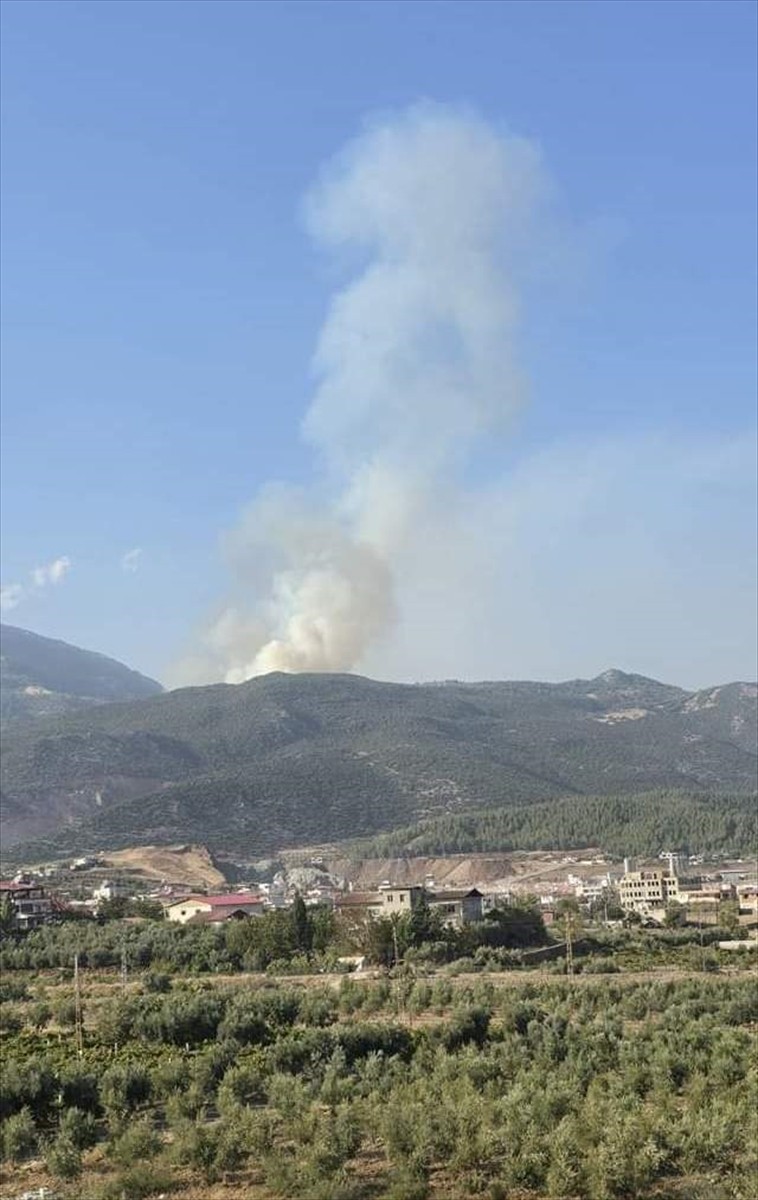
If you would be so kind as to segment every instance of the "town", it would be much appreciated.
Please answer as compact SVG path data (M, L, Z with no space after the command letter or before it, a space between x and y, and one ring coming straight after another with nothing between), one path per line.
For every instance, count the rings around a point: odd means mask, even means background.
M584 859L564 855L559 859L560 879L523 880L520 876L500 880L496 886L481 883L462 888L438 887L430 875L415 883L380 880L373 889L357 890L351 881L336 877L325 869L323 857L304 858L290 871L275 871L271 877L219 891L166 879L152 880L93 856L23 871L0 882L6 931L22 932L67 919L162 917L179 924L216 926L290 907L298 895L307 907L322 906L338 914L362 918L402 916L423 900L445 925L458 928L482 920L488 911L528 895L538 904L546 925L552 924L559 906L569 900L596 922L612 925L635 919L652 927L690 922L726 926L750 932L758 928L758 868L755 862L736 861L704 864L703 857L663 851L656 862L614 864L602 858Z

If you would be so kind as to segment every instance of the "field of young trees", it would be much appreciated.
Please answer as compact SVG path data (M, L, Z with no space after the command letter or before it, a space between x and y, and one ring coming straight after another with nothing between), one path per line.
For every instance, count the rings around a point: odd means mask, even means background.
M404 963L355 975L319 974L330 951L325 914L275 914L266 937L288 934L290 949L271 944L266 974L260 947L244 944L261 920L223 929L173 928L158 922L48 928L3 946L0 1021L3 1032L0 1195L13 1197L32 1185L51 1187L70 1200L131 1200L162 1195L191 1200L302 1198L306 1200L504 1200L669 1197L676 1200L754 1200L758 1153L757 979L749 951L730 958L696 930L586 932L574 977L566 977L564 961L503 972L502 954L513 969L524 949L482 945L444 964L433 941L406 945ZM70 965L76 948L80 963L78 999Z

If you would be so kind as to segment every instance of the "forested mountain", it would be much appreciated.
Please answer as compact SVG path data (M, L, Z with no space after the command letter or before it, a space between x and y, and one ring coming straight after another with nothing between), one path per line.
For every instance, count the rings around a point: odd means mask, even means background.
M3 623L0 627L0 715L4 721L64 714L108 702L140 699L162 693L160 684L103 655L89 651Z
M110 705L62 718L20 724L6 733L3 750L4 846L44 837L43 854L131 844L190 840L254 855L288 845L371 835L438 814L485 806L492 809L574 795L638 793L655 788L744 791L755 787L756 686L739 683L695 693L613 670L593 680L551 684L507 682L422 685L386 684L351 675L268 675L242 684L178 690L136 703Z
M354 858L382 858L448 855L493 851L533 851L548 847L558 850L596 846L614 857L637 856L648 859L669 848L692 853L720 853L755 854L758 843L758 806L755 792L723 793L660 790L654 792L622 796L571 796L543 802L438 815L404 828L352 843L349 852Z

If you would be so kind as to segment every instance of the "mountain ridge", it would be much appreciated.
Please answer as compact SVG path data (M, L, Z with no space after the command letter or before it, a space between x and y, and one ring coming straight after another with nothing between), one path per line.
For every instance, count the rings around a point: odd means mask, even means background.
M237 685L218 684L167 692L132 703L113 703L62 717L15 724L4 739L2 771L5 846L42 838L57 853L75 848L189 841L258 854L283 846L379 833L439 813L546 800L574 794L637 793L660 787L747 790L755 787L757 686L737 682L694 692L613 669L591 679L552 684L512 681L434 685L384 683L355 675L271 674Z
M15 721L62 715L106 703L139 699L163 693L162 685L108 656L4 623L0 627L0 715L4 721Z

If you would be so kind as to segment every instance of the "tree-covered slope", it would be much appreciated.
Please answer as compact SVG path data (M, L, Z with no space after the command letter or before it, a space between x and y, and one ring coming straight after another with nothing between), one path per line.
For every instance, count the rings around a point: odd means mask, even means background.
M753 856L758 848L758 798L754 792L725 793L689 792L662 789L654 792L622 796L572 796L544 802L437 815L411 826L352 843L349 848L350 856L363 858L422 857L483 852L532 851L547 848L567 850L596 846L614 857L632 856L653 857L663 851L674 849L691 853L730 853Z
M2 776L5 816L4 845L41 837L58 850L191 839L219 848L258 853L286 844L368 835L438 814L482 806L499 807L572 795L637 793L656 788L743 790L755 787L755 686L735 684L694 694L637 676L608 672L593 680L559 684L509 683L410 685L387 684L349 675L269 675L242 684L189 689L16 727L4 738Z
M64 714L98 704L139 699L158 694L163 690L160 684L103 655L89 651L9 625L0 626L0 716L5 720Z

